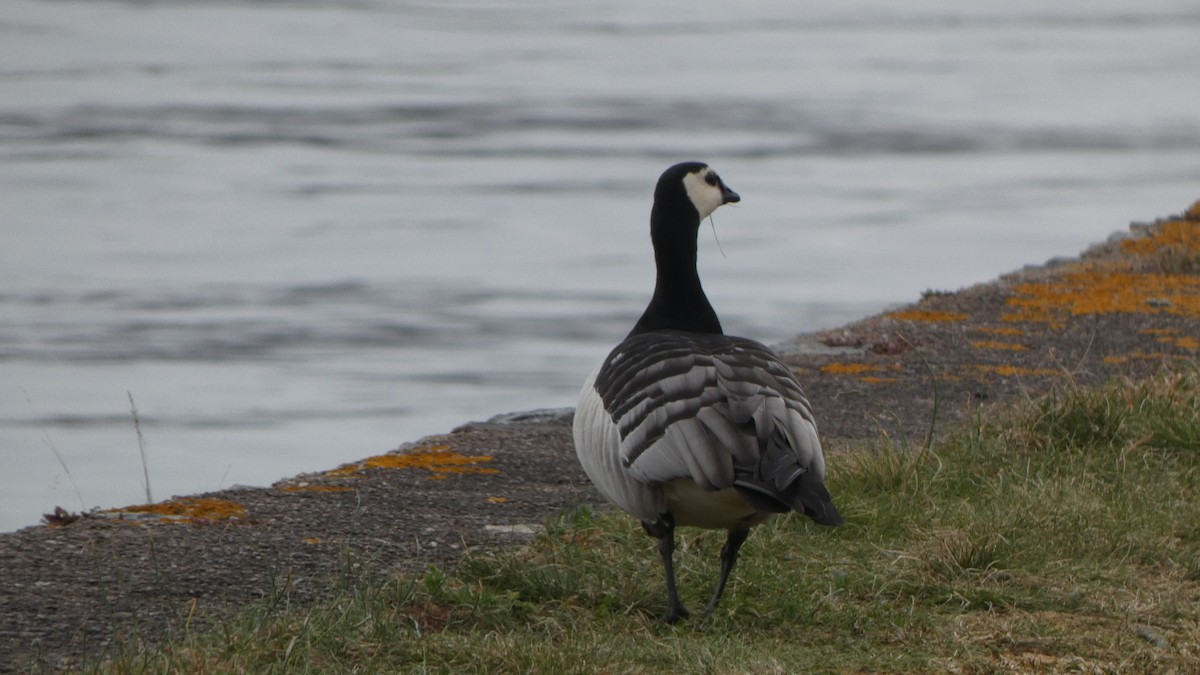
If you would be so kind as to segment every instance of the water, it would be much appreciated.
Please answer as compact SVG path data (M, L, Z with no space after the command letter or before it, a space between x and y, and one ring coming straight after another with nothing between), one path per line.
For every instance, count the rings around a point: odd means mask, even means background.
M577 6L540 0L504 3L174 1L132 3L5 0L0 15L0 532L31 524L57 504L72 510L144 501L143 470L129 397L136 403L154 499L241 484L263 485L298 472L325 469L502 411L572 405L582 378L639 315L654 281L646 229L651 187L661 169L680 159L709 160L745 201L715 214L724 259L707 232L701 240L702 276L728 330L769 341L846 322L934 289L955 289L1052 256L1073 254L1131 221L1179 211L1200 195L1200 96L1196 92L1200 6L1182 1L971 2L758 3L616 1Z

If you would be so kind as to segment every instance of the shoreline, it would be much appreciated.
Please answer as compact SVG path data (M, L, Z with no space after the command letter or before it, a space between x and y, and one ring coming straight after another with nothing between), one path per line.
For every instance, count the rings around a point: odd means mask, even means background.
M570 437L570 409L504 414L410 443L395 451L324 471L285 478L266 488L234 488L79 516L64 513L58 522L0 535L0 672L18 669L31 658L53 666L69 665L81 655L95 656L121 636L153 637L208 624L240 606L286 591L289 603L319 597L346 565L364 565L381 574L422 571L429 565L450 563L471 548L519 544L535 534L546 518L582 504L602 503L577 465ZM1112 377L1137 377L1200 360L1200 205L1198 201L1182 215L1131 226L1128 236L1114 236L1073 258L1059 258L956 291L928 293L917 301L831 330L798 336L775 346L799 375L817 415L824 443L835 456L858 440L885 434L902 444L918 448L932 425L937 431L984 408L1051 390L1064 383L1096 384Z

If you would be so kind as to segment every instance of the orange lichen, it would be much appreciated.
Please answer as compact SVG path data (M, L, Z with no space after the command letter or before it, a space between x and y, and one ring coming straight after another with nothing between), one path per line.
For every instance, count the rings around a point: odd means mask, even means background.
M933 322L955 322L967 320L968 315L964 313L945 311L911 309L892 312L887 315L891 318L899 320Z
M850 363L839 362L827 364L821 368L823 372L848 375L860 375L864 373L877 373L885 371L899 372L902 367L898 364L884 365L880 364ZM877 384L897 381L895 378L867 375L856 378L865 383Z
M1159 338L1159 342L1164 342L1172 344L1183 349L1192 350L1200 349L1200 340L1191 337L1183 336L1185 337L1163 338Z
M1014 287L1015 296L1008 299L1006 303L1017 311L1001 318L1007 321L1038 321L1061 325L1061 315L1077 316L1119 313L1144 314L1167 314L1200 318L1200 277L1186 274L1137 273L1123 266L1081 266L1048 282L1020 284Z
M316 537L309 537L311 538L306 538L302 541L306 544L314 545L316 544L320 544L322 540Z
M1103 359L1106 363L1115 364L1124 363L1130 360L1162 360L1180 358L1185 357L1158 352L1133 352L1124 356L1113 355L1107 356Z
M994 341L971 341L972 348L981 349L1002 350L1011 351L1021 351L1029 349L1026 346L1015 343L1009 343Z
M1010 335L1012 336L1025 335L1025 330L1013 327L978 327L973 330L983 333L1001 335Z
M508 500L507 498L500 496L490 496L484 500L491 503L502 504L507 502Z
M834 362L821 367L822 372L834 374L858 374L868 372L875 372L884 370L883 365L876 365L861 363L852 363Z
M1192 220L1178 219L1157 224L1152 232L1146 235L1125 240L1121 244L1122 250L1127 253L1142 256L1156 255L1165 250L1200 254L1200 226ZM1194 217L1190 209L1187 216ZM1199 202L1191 208L1196 209Z
M315 492L324 493L352 491L353 488L346 486L305 484L303 485L291 485L278 488L280 491L292 493L301 492Z
M430 472L429 480L443 480L452 474L497 474L499 470L488 467L480 467L475 465L491 462L494 458L489 455L469 456L454 452L446 445L431 445L412 449L403 453L381 455L368 458L357 463L328 471L325 475L342 476L353 475L370 468L401 469L420 469Z
M246 514L245 506L232 501L212 498L192 497L181 497L158 503L138 505L105 511L110 514L134 513L143 513L161 516L160 520L164 522L191 522L212 523L230 521L243 518Z
M1147 328L1139 331L1140 334L1151 335L1175 335L1179 333L1178 329L1168 328Z
M980 371L1007 377L1016 376L1055 376L1061 373L1055 370L1030 368L1008 365L974 365L973 368Z

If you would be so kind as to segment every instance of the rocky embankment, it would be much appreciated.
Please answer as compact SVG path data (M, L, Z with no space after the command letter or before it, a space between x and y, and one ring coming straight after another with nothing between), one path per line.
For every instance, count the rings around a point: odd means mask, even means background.
M506 545L525 541L547 517L581 503L600 503L576 464L570 436L570 410L504 415L322 473L294 477L260 489L233 489L86 515L59 512L44 525L0 536L0 671L17 670L34 659L61 666L130 636L154 636L205 624L233 608L286 591L293 604L321 594L347 565L360 565L383 574L450 561L471 547ZM920 446L936 414L937 427L986 407L1069 383L1095 383L1114 376L1138 377L1163 368L1194 366L1200 351L1200 201L1185 214L1132 228L1076 257L1018 271L997 280L954 292L930 292L913 304L822 333L800 336L778 347L804 382L830 452L846 451L857 440L882 434Z

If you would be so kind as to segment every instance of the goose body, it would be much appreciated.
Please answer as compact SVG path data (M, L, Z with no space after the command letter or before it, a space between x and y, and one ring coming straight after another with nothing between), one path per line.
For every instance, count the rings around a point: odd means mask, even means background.
M715 609L749 529L778 513L796 510L827 526L843 522L824 484L824 457L808 402L792 370L768 347L749 339L724 335L716 314L703 291L695 265L699 223L720 205L741 200L706 164L692 162L675 165L662 174L656 187L650 225L658 275L653 298L629 335L612 350L584 384L572 427L576 451L585 473L605 498L641 521L646 532L658 540L667 581L668 601L666 620L675 621L688 615L677 594L673 564L675 526L690 526L728 530L720 578L708 609Z

